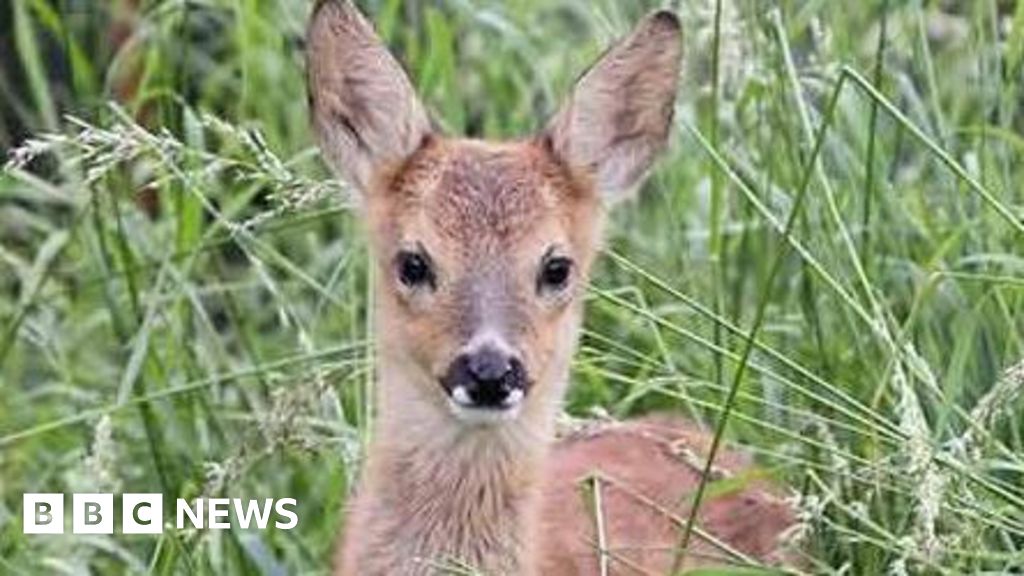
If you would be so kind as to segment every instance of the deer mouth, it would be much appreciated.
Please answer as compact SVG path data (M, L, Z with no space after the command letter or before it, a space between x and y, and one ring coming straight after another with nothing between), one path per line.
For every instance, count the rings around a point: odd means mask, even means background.
M455 387L449 394L448 399L449 410L458 420L472 424L491 424L510 421L516 419L520 412L526 393L521 389L512 390L508 395L497 404L482 405L474 401L464 387Z
M495 389L474 387L461 384L451 384L449 379L441 378L441 384L447 395L448 404L451 411L458 419L470 422L496 422L512 420L517 417L526 398L527 390L525 386L509 387L502 389Z
M480 393L475 395L464 386L459 385L453 388L449 393L449 399L455 404L463 408L490 411L500 411L513 410L521 404L525 397L525 390L521 388L512 388L506 391Z

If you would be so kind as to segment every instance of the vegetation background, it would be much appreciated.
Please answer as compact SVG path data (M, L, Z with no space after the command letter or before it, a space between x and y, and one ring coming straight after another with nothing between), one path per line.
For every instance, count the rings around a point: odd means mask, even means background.
M728 416L725 438L757 454L761 473L787 485L802 522L788 537L814 573L1019 573L1024 570L1024 399L1024 2L1000 1L679 0L687 54L673 145L636 202L617 210L588 304L588 322L566 411L576 417L622 417L664 408L685 413L714 429ZM303 28L312 3L302 0L6 0L0 4L0 145L11 158L0 181L0 574L323 574L372 417L372 359L366 250L344 188L328 177L311 142L303 76ZM365 0L361 5L408 68L440 124L452 133L508 138L537 129L587 63L657 2L606 0ZM22 492L162 492L167 496L298 497L301 522L294 531L166 531L159 537L21 535ZM743 484L747 477L712 486L709 499Z

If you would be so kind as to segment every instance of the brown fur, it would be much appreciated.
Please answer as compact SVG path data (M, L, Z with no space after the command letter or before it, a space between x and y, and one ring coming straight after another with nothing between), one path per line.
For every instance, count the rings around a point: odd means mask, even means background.
M518 142L494 143L441 137L433 132L407 77L375 36L370 25L349 2L324 0L318 5L309 29L309 77L314 124L327 160L361 192L376 265L377 409L373 442L337 557L339 575L434 574L439 563L454 558L488 574L592 574L597 570L596 533L587 501L580 497L580 479L599 472L612 574L661 573L668 568L679 527L671 515L686 516L685 503L700 475L686 456L700 461L707 436L686 424L648 421L617 425L554 443L556 423L581 322L583 294L600 237L605 206L637 186L668 136L681 50L678 20L668 12L651 15L584 75L565 107L539 136ZM520 411L504 420L479 421L454 409L440 381L455 358L480 339L489 339L520 358L530 383ZM735 494L710 499L700 512L701 527L752 558L773 562L777 536L791 518L767 484L758 480ZM429 257L435 279L428 288L404 285L396 271L397 254L418 251ZM554 253L573 262L569 286L554 293L540 292L537 282L546 257ZM723 562L715 547L699 537L689 552L689 566ZM750 470L748 461L725 450L716 461L723 470Z
M605 545L611 574L668 574L682 527L690 512L687 504L694 495L710 442L709 435L688 423L662 417L602 426L566 438L555 444L550 458L543 518L544 546L539 570L540 574L599 574L596 502L600 502L600 515L605 527ZM778 551L777 536L793 522L792 513L773 486L755 477L737 479L743 489L723 490L722 494L709 496L702 505L698 519L702 534L691 539L684 568L718 564L725 565L737 560L726 547L755 559L774 564L784 559ZM720 451L716 458L715 475L725 483L738 474L757 474L748 459L733 451Z

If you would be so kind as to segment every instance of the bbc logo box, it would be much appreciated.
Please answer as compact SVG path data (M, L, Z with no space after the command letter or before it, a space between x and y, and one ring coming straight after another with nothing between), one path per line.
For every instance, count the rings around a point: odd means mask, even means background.
M72 534L114 534L115 507L113 494L85 493L72 494L71 505ZM23 495L23 533L28 534L63 534L65 529L64 494L55 493L41 494L28 493ZM162 532L163 498L161 494L124 494L122 500L121 531L125 534L158 534Z
M62 534L64 530L63 512L64 500L64 494L23 494L23 533L28 534Z

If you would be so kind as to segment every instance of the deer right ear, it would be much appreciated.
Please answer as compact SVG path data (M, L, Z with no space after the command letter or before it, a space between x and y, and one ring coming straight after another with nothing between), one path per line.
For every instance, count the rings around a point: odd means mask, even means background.
M642 20L631 34L609 49L578 82L572 95L547 128L546 137L556 155L573 169L589 175L603 198L610 203L627 195L639 185L656 156L666 145L671 125L681 63L682 46L680 21L674 13L659 10Z
M307 73L309 97L314 128L323 154L335 172L365 193L378 170L401 163L418 149L431 130L430 120L411 83L400 65L388 51L367 20L349 0L318 0L307 31Z

